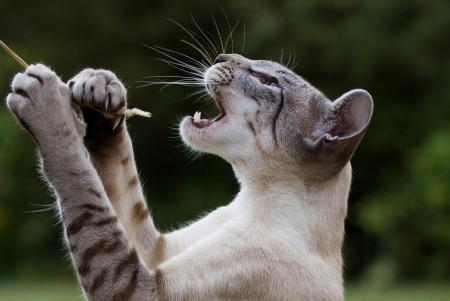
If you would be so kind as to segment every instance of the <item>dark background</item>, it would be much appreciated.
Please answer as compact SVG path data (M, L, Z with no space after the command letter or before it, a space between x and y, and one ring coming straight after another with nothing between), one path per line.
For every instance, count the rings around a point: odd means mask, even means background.
M375 102L375 111L370 127L353 159L354 179L351 192L344 249L346 278L350 281L382 282L409 281L444 281L450 278L450 40L450 2L442 0L361 0L224 1L202 0L180 1L118 1L62 1L0 0L0 38L28 63L42 62L51 66L65 81L86 66L114 70L127 86L131 105L154 113L151 119L136 117L129 120L138 165L155 221L159 228L168 230L194 218L200 213L228 202L239 191L231 169L222 159L208 155L195 159L184 149L175 129L181 116L194 114L197 110L212 116L219 113L215 106L184 97L197 90L191 88L171 86L161 90L155 86L139 88L144 77L159 75L181 75L180 71L154 59L163 56L140 44L155 45L178 51L200 60L202 55L181 41L190 37L169 18L200 34L190 15L206 33L218 38L211 11L219 24L222 37L226 38L229 32L224 10L232 26L240 21L233 35L234 52L241 52L245 33L244 56L254 59L288 60L289 54L296 62L295 70L332 99L354 88L363 88L370 92ZM37 172L35 148L29 136L19 128L4 104L0 108L0 279L65 277L72 274L61 240L61 228L52 210L40 211L49 207L53 199ZM6 98L12 76L23 69L7 53L0 49L0 95Z

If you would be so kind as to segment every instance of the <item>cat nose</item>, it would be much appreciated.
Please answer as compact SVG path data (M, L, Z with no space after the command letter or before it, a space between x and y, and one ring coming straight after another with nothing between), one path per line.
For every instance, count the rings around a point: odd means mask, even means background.
M227 62L227 60L228 60L226 55L222 54L219 55L219 57L218 55L214 61L213 65L220 63Z

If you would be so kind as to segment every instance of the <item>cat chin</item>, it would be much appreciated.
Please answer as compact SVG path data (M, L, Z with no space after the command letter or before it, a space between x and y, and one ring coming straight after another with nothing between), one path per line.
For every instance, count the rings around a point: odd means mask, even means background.
M216 149L221 147L222 144L229 140L229 130L226 125L229 123L229 119L228 115L224 115L212 120L205 119L197 120L189 116L185 117L180 124L180 134L184 142L191 147L197 150L205 152L214 153Z

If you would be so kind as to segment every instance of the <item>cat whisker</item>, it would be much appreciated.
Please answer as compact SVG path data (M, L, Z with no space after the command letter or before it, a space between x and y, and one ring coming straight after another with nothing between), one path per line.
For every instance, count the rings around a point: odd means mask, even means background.
M175 61L181 64L183 64L187 65L186 63L180 60L175 58L167 53L165 52L173 53L181 56L186 58L190 61L196 64L200 67L207 69L209 66L203 62L196 60L193 58L189 56L176 51L157 46L152 47L147 45L143 44L145 46Z
M175 21L171 19L168 19L177 25L187 33L199 46L202 50L202 52L199 48L195 47L195 50L196 48L211 65L213 62L212 58L210 57L208 52L205 48L195 37L190 30L187 29L180 24Z
M153 82L142 85L137 88L139 88L147 86L156 85L163 85L160 90L161 91L168 86L173 85L188 86L192 87L195 85L191 83L185 83L174 81L176 82ZM199 83L197 86L201 86Z
M227 16L223 7L221 5L221 8L223 12L228 25L229 31L230 31L227 39L225 45L225 49L224 49L225 51L229 40L231 39L231 43L232 47L231 51L233 54L234 50L233 44L234 44L232 35L233 31L236 27L238 23L238 21L236 25L232 30Z
M170 82L166 82L160 81L162 82L150 82L145 84L139 87L142 87L156 85L164 85L162 89L166 87L166 86L173 85L190 86L204 86L200 83L187 83L176 81Z
M148 76L143 78L173 78L188 79L195 79L191 77L181 76L176 75L174 76Z
M281 49L280 62L282 65L286 65L283 63L284 55L284 48L281 42L282 41L278 41L280 42Z
M156 60L162 61L166 63L170 64L173 66L181 67L196 73L199 75L203 73L206 69L201 68L190 65L186 63L174 61L172 61L165 59L161 59L157 58Z
M31 203L32 206L36 207L40 207L43 209L39 209L28 211L24 211L24 213L37 213L41 212L52 211L56 209L56 208L55 204L39 204Z
M195 150L187 146L189 152L187 156L188 158L191 157L190 163L194 162L196 160L206 154L197 150Z
M209 94L204 90L201 90L194 92L187 95L184 99L188 99L189 98L200 94L201 95L200 97L196 99L196 101L200 101L200 100L209 96Z
M195 68L195 67L189 65L183 64L178 63L169 61L164 59L155 59L164 62L173 67L181 71L185 72L185 73L194 77L198 77L199 78L203 76L204 72L203 70Z
M190 15L191 17L198 30L199 30L209 43L209 45L211 45L213 52L216 55L218 55L218 52L215 46L212 42L207 36L204 32L199 26L193 17L191 13ZM210 61L213 62L213 60Z
M180 41L192 47L201 53L202 53L202 54L207 60L211 65L212 63L212 59L210 55L208 53L207 55L207 59L206 57L203 53L201 49L200 49L192 43L183 39L183 40Z
M294 52L294 58L293 65L290 69L293 71L296 67L298 65L299 61L297 61L296 56L295 46L294 48L293 46Z
M174 85L196 87L204 88L188 95L184 99L192 97L196 97L196 102L204 101L212 98L211 92L205 87L208 86L225 84L225 81L205 83L204 75L209 66L213 61L211 54L219 55L219 46L224 54L229 43L231 43L232 53L234 48L233 33L239 23L238 21L232 28L223 8L222 9L227 22L229 33L224 45L221 32L219 28L220 24L216 20L211 10L211 13L215 27L219 36L218 40L221 45L217 45L217 40L213 37L211 38L208 33L201 29L199 25L195 20L192 14L190 14L191 18L200 34L184 27L180 24L173 20L168 19L185 31L193 41L182 40L182 42L190 46L196 50L202 55L203 59L200 61L182 53L161 47L143 45L165 56L167 58L155 58L165 63L178 70L182 71L187 76L150 76L143 79L149 79L140 82L144 84L139 87L155 85L162 85L161 90L170 85ZM245 36L244 39L241 52L242 55L245 45ZM178 56L187 59L187 62L182 61Z
M213 101L213 98L209 92L205 91L204 94L197 99L196 102L206 102Z
M244 19L244 26L243 24L244 28L243 39L243 43L241 53L242 56L243 54L243 53L245 45L245 41L246 35L245 30L246 30L245 26L246 22Z
M169 77L165 76L156 76L152 77L145 77L151 79L150 81L138 81L144 83L149 83L153 82L158 83L162 81L166 81L174 79L178 79L176 80L181 81L196 83L203 83L203 79L193 77L189 76L173 76Z
M292 52L289 44L289 53L288 62L286 63L286 67L290 69L289 67L290 61L291 63L291 58Z
M239 20L232 29L230 27L230 34L229 34L225 44L225 49L227 46L229 41L231 40L232 48L232 52L231 50L232 54L234 51L233 40L232 35L234 31L237 27L239 24ZM226 48L224 52L224 53L226 52Z
M219 35L220 44L222 52L223 53L225 53L225 50L222 38L222 36L219 30L218 25L214 16L211 10L210 9L211 15L213 19L214 24L217 31L218 37Z

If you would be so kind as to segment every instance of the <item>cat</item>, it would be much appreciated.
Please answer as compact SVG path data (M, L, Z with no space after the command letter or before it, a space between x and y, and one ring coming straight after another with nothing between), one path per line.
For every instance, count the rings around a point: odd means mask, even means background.
M221 112L214 120L202 119L198 111L193 117L187 116L179 123L182 140L194 150L219 155L231 164L241 188L233 201L185 227L165 235L157 231L148 210L136 169L131 140L123 116L107 119L92 107L105 112L114 112L127 105L127 91L115 74L106 70L85 69L66 84L49 68L41 64L32 65L14 78L6 103L19 122L33 137L39 150L43 172L54 191L68 249L85 298L98 301L127 300L343 300L342 246L351 176L350 160L366 130L372 115L373 103L371 96L364 90L353 90L332 101L297 74L274 61L251 60L237 54L220 54L204 75L204 84L208 92L215 100ZM71 101L81 108L83 120L79 119L71 107Z

